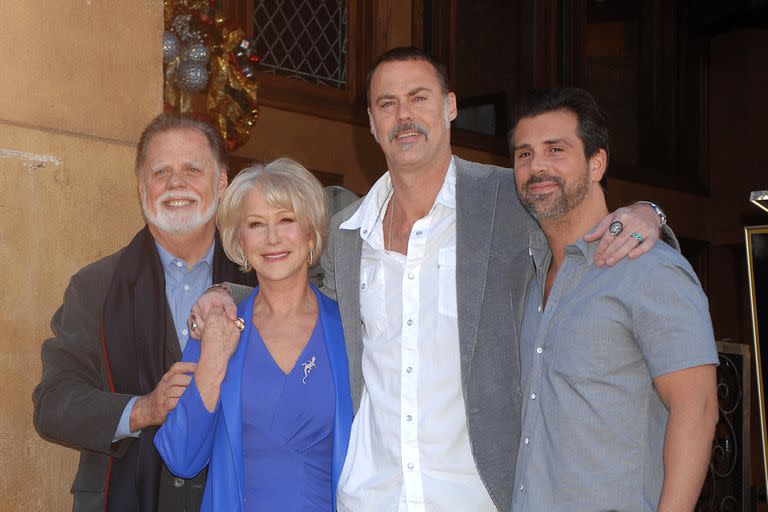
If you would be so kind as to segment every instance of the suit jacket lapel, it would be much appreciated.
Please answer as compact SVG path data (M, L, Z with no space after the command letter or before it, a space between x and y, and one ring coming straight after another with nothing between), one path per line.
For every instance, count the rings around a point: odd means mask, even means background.
M354 410L358 409L362 393L363 378L362 373L362 355L363 351L359 288L362 245L359 230L349 230L337 229L338 245L335 249L334 258L334 268L337 299L340 309L346 344L350 371L350 384Z
M170 308L166 305L166 324L165 341L166 363L166 368L168 368L174 363L181 360L182 354L177 334L176 333L174 320L170 312Z
M456 270L458 323L461 358L462 384L466 395L466 385L477 337L480 310L484 297L498 185L496 181L487 179L487 171L481 167L472 167L469 163L457 158L456 163L457 170L456 199L457 263Z

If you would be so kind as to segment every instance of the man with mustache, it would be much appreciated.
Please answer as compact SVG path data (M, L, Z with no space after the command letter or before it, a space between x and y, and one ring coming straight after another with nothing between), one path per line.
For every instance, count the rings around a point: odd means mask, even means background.
M693 270L681 254L660 243L638 260L623 260L612 267L597 267L592 260L598 245L583 238L590 228L608 213L601 184L608 164L608 130L606 121L590 94L580 89L559 89L536 94L521 106L510 140L515 165L515 178L521 202L543 228L530 238L529 253L536 270L529 284L519 333L524 404L512 510L516 512L613 510L620 511L693 511L707 470L718 412L715 367L718 362L707 301ZM636 244L644 244L642 234L630 233Z
M373 186L367 196L336 215L331 224L329 246L322 259L325 276L323 292L338 299L348 351L353 402L356 410L345 466L338 485L338 511L508 511L511 502L516 450L520 432L521 395L517 335L525 289L533 269L527 251L529 236L539 228L519 203L511 170L465 161L452 155L449 124L457 115L456 96L450 92L445 68L420 49L406 46L388 51L375 62L368 78L368 110L371 132L384 152L389 170ZM619 219L629 228L655 240L660 226L654 210L641 204L613 214L595 230L602 235L610 222ZM637 256L649 248L626 242L629 235L607 236L598 260L611 263L626 255ZM221 291L211 292L193 308L199 325L211 304L226 302L229 314L234 315L232 300Z
M43 377L33 393L35 427L43 438L80 450L80 463L72 488L75 511L198 511L204 484L204 473L186 481L172 476L162 464L153 444L153 436L188 384L195 364L178 362L188 337L186 319L192 304L212 282L231 281L252 284L224 255L216 231L214 217L219 200L228 183L223 142L213 125L188 117L167 113L157 116L142 133L137 149L136 166L137 190L147 225L124 248L83 268L73 276L65 294L63 303L50 322L54 335L42 344Z

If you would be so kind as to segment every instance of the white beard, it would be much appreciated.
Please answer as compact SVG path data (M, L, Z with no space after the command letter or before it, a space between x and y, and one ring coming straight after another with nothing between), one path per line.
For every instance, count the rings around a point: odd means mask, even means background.
M155 212L150 211L147 201L145 188L142 184L140 188L140 196L142 209L147 222L153 225L162 231L173 234L186 234L191 232L210 221L215 214L219 203L219 197L214 200L206 211L201 212L199 206L193 210L189 208L174 209L165 207L162 203L174 199L196 200L197 205L201 205L201 197L196 193L191 191L181 192L175 192L169 191L162 194L154 203Z

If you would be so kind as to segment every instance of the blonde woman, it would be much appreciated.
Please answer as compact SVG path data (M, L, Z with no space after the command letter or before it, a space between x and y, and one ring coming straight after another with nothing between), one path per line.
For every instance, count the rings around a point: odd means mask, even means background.
M308 283L308 269L319 259L326 239L329 219L325 196L321 184L301 165L285 157L264 165L256 165L242 171L227 189L220 206L217 221L226 255L248 272L252 267L260 284L238 307L238 315L243 321L242 333L219 307L208 313L201 341L189 340L182 359L197 363L191 382L156 437L154 442L171 472L181 477L192 476L207 466L209 471L201 510L335 510L336 485L344 462L353 414L349 387L347 359L337 304Z

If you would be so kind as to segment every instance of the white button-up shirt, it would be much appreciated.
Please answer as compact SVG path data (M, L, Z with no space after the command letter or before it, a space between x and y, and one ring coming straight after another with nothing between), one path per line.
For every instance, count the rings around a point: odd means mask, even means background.
M455 198L456 168L452 159L443 185L430 212L412 226L407 255L385 250L382 222L392 191L389 173L378 180L353 216L341 225L340 229L359 230L363 240L360 274L360 298L364 348L362 362L364 385L359 410L353 422L350 443L338 488L337 505L340 512L379 511L492 511L495 507L478 474L471 451L461 384L456 285L456 221Z

